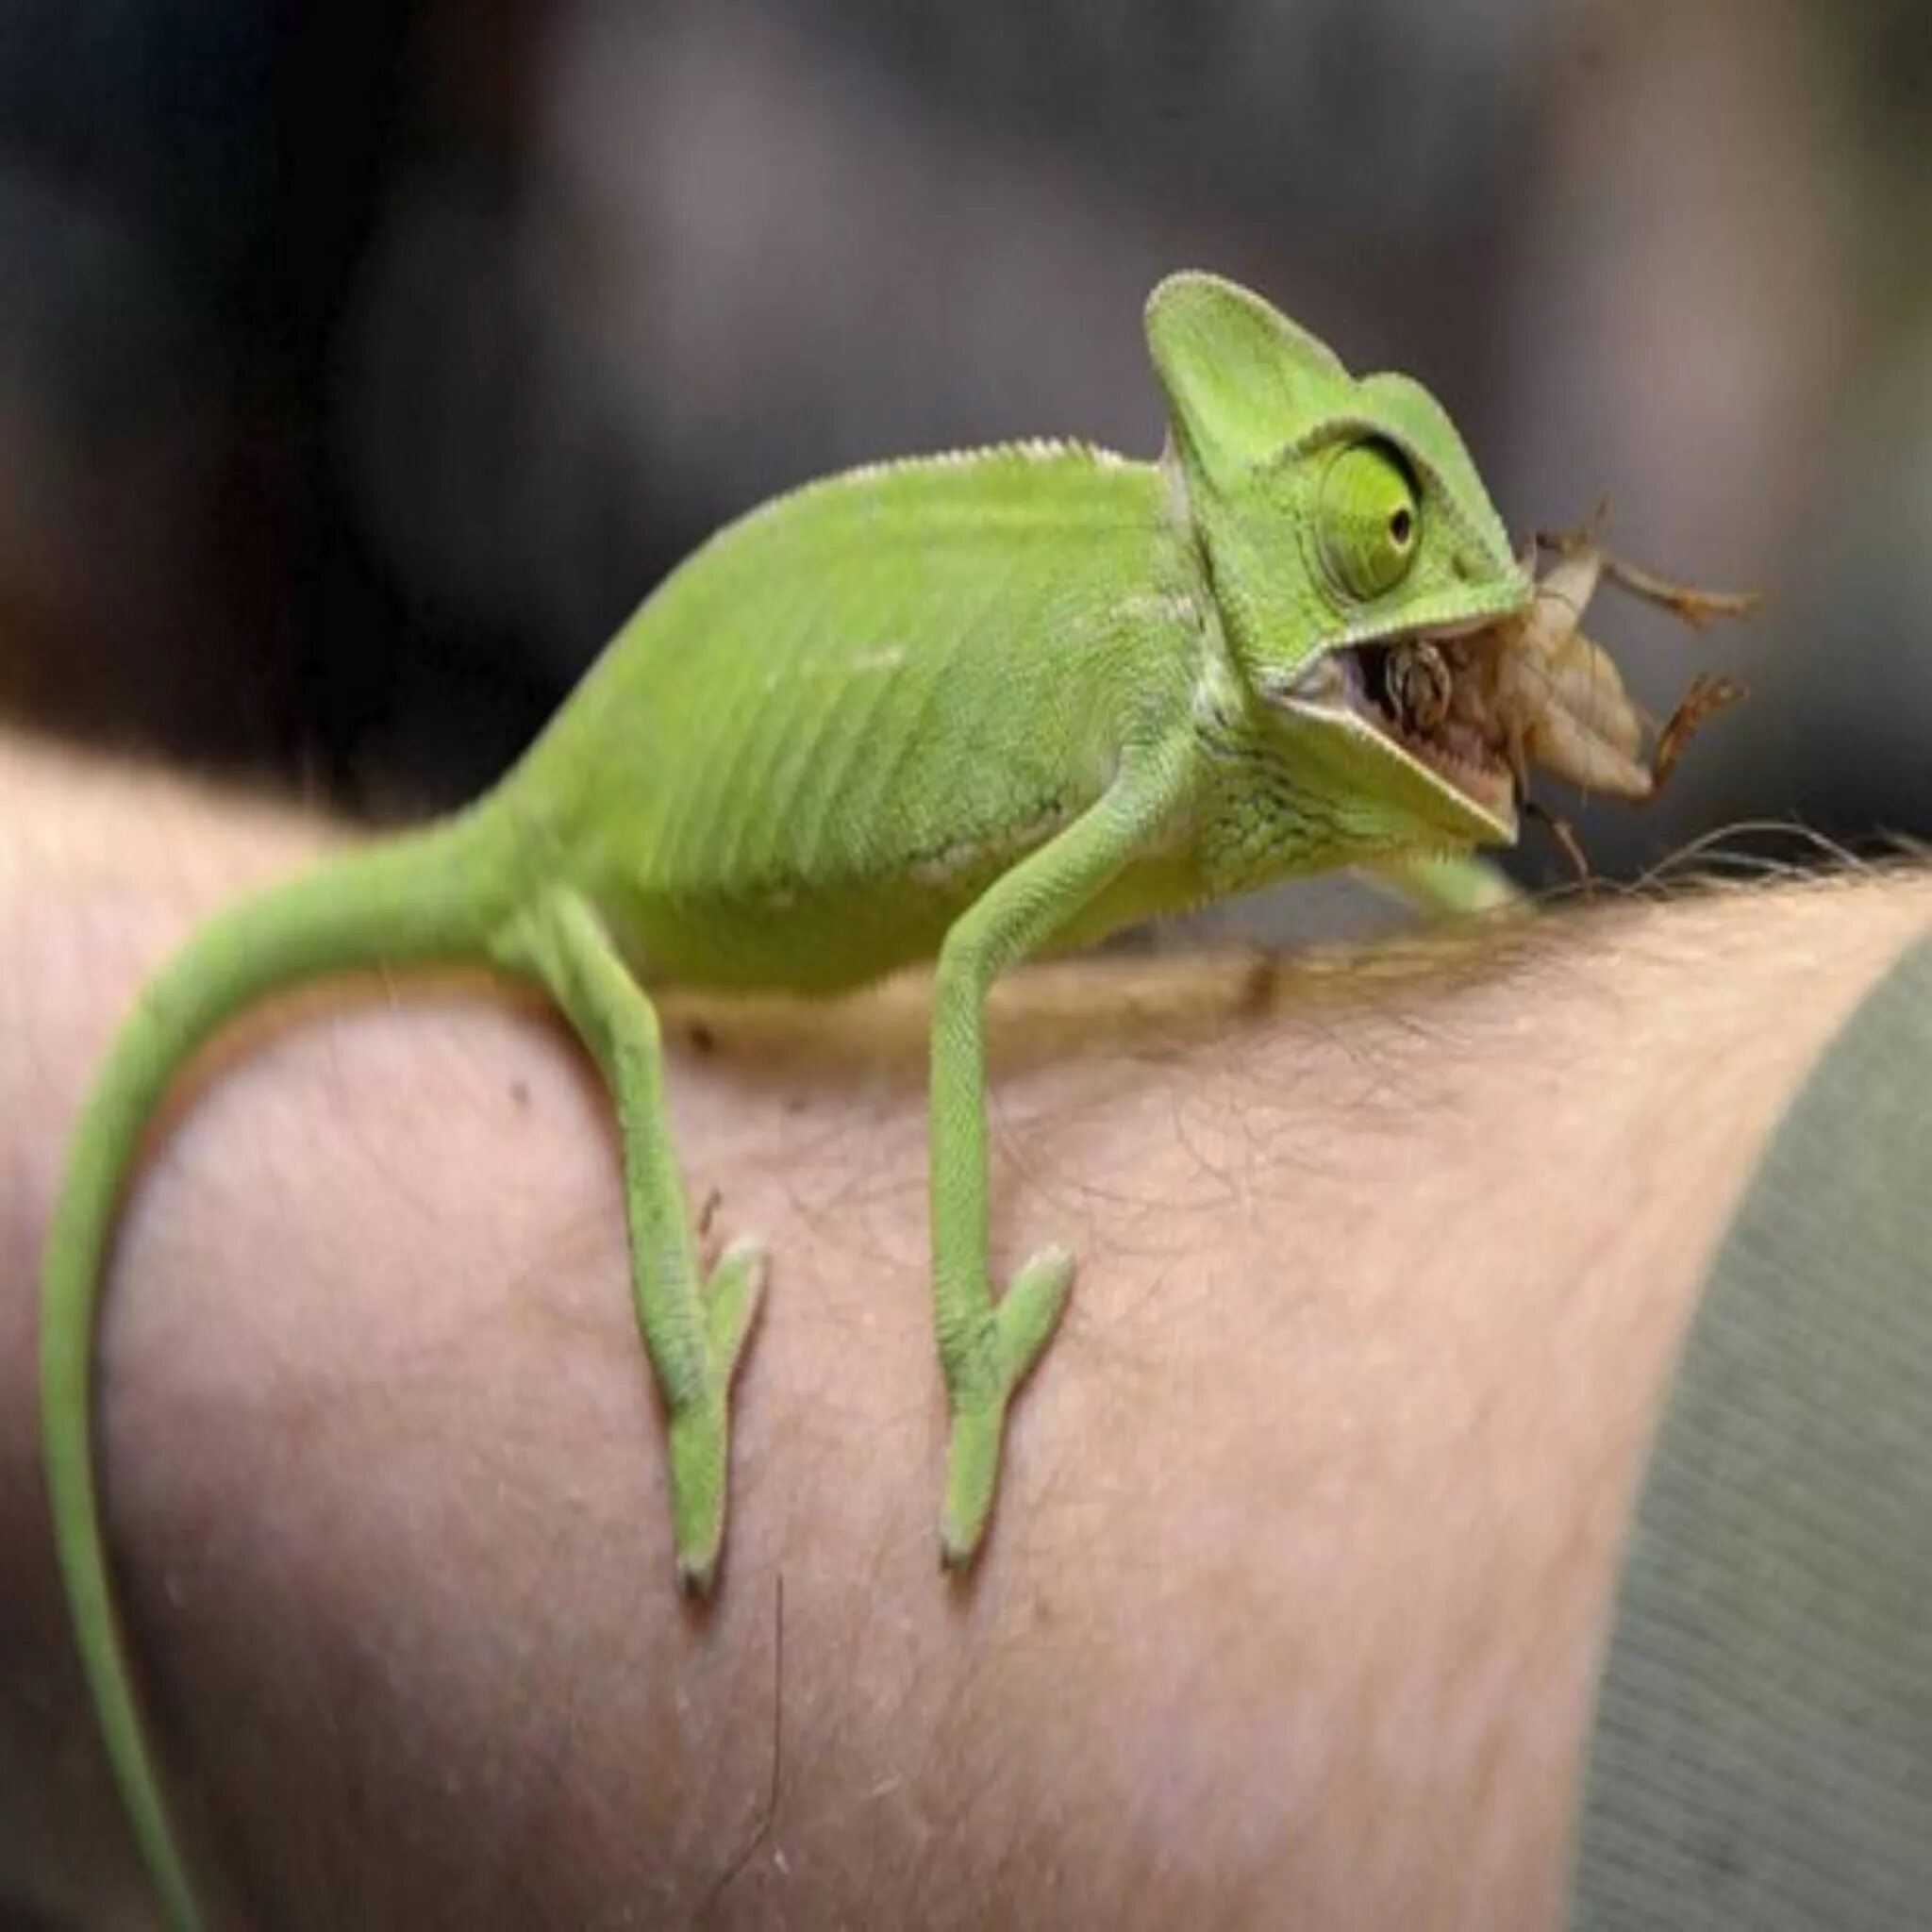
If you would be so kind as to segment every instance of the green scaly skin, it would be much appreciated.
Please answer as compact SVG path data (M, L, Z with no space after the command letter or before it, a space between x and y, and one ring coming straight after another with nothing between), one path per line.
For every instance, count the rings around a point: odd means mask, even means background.
M1031 443L876 466L808 487L748 516L707 543L644 604L527 756L489 797L454 821L341 858L211 920L139 998L85 1106L46 1244L41 1336L43 1444L59 1557L108 1753L157 1892L175 1926L202 1923L142 1724L110 1591L92 1464L92 1358L103 1262L145 1123L189 1056L240 1008L286 986L359 967L482 960L547 991L601 1071L619 1122L638 1324L667 1411L675 1568L688 1590L711 1587L724 1532L730 1382L760 1302L764 1250L741 1241L701 1274L665 1115L659 1029L647 985L837 993L915 959L936 958L930 1075L931 1252L936 1340L951 1422L939 1542L945 1564L964 1567L979 1549L993 1498L1009 1399L1054 1333L1074 1266L1059 1247L1033 1256L996 1298L989 1276L983 1006L991 980L1026 956L1291 874L1359 862L1393 871L1420 897L1453 906L1483 889L1463 852L1514 839L1509 796L1452 787L1308 677L1326 659L1365 642L1474 625L1524 608L1532 591L1453 425L1426 392L1401 375L1352 379L1332 354L1254 295L1209 275L1178 275L1154 291L1145 321L1172 434L1161 463L1137 463L1074 443Z

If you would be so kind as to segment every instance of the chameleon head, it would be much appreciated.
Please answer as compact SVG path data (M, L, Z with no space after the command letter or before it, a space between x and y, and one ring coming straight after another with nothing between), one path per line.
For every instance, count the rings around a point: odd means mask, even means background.
M1418 729L1416 709L1391 683L1413 673L1413 650L1397 658L1397 648L1480 630L1526 608L1534 591L1461 440L1441 405L1413 379L1390 374L1353 378L1330 350L1250 291L1209 275L1184 272L1159 283L1146 306L1147 339L1167 405L1173 451L1231 651L1309 783L1331 789L1364 845L1508 843L1517 830L1511 770L1491 747L1427 707L1434 728Z

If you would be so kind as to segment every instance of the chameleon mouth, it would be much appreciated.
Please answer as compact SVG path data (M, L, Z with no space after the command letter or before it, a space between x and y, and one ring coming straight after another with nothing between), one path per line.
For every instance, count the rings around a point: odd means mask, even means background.
M1558 554L1558 563L1534 583L1529 602L1466 625L1429 627L1333 647L1274 694L1288 708L1344 722L1357 733L1371 733L1488 820L1503 841L1514 837L1520 809L1548 821L1572 857L1581 861L1569 829L1529 800L1529 775L1535 769L1590 792L1638 802L1653 797L1703 722L1744 695L1741 687L1726 678L1700 673L1664 720L1656 720L1631 701L1612 656L1578 627L1598 583L1605 578L1694 625L1746 614L1756 601L1746 594L1706 591L1636 569L1604 553L1586 534L1541 541Z
M1295 700L1350 713L1503 826L1514 825L1519 790L1512 767L1466 716L1457 716L1456 677L1470 653L1452 649L1449 638L1410 637L1345 647L1327 653L1291 687Z

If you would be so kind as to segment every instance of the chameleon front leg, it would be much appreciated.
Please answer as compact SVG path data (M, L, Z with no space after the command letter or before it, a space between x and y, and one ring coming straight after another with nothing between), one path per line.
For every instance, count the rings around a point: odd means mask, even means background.
M1056 1327L1074 1274L1074 1257L1060 1245L1048 1246L1026 1261L995 1304L988 1277L989 1202L985 1094L984 1005L993 978L1055 937L1144 846L1173 795L1183 760L1175 758L1148 773L1125 777L1070 827L995 881L949 930L937 965L931 1036L929 1141L932 1268L937 1346L949 1411L949 1439L941 1529L941 1563L958 1570L970 1563L980 1545L996 1491L1006 1417L1012 1393L1040 1357Z
M1357 868L1365 877L1426 921L1451 920L1527 904L1526 895L1494 863L1472 855L1399 856L1373 861Z
M593 910L577 896L558 893L518 923L506 945L508 962L537 978L549 991L600 1069L618 1121L635 1311L666 1413L670 1491L677 1570L681 1587L699 1595L709 1591L722 1547L727 1493L730 1384L759 1308L769 1261L762 1242L744 1239L730 1244L707 1276L700 1278L684 1191L673 1150L665 1101L659 1025L654 1005L620 958Z

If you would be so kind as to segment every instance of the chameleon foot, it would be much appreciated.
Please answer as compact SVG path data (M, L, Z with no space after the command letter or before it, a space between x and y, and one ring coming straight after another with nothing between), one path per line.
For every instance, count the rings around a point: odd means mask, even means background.
M1006 1415L1011 1394L1038 1360L1058 1322L1074 1274L1074 1258L1066 1249L1053 1245L1034 1257L1017 1274L974 1343L962 1374L950 1377L952 1409L941 1536L941 1565L958 1571L971 1563L982 1541L997 1484Z
M723 1543L728 1474L730 1385L761 1306L770 1257L762 1242L742 1238L728 1246L705 1282L701 1298L705 1325L705 1382L699 1398L673 1413L668 1425L671 1497L679 1585L687 1593L703 1596L711 1590Z

